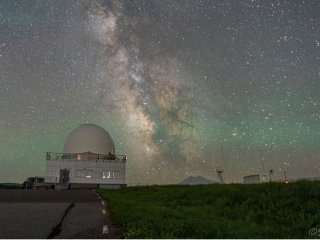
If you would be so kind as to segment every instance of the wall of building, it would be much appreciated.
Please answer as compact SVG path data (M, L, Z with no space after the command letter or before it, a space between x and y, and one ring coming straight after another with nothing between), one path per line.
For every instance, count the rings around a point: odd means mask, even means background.
M126 160L87 160L65 159L52 159L45 161L47 162L46 177L46 182L58 183L59 179L60 169L66 169L70 171L69 178L69 183L76 183L99 184L125 184L125 168Z
M249 176L245 176L244 179L244 184L247 184L260 183L260 175L251 175Z

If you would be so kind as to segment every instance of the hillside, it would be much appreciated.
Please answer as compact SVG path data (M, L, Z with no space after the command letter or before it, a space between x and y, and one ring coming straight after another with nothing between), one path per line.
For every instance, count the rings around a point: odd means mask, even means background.
M107 200L107 204L115 221L123 233L123 237L132 238L310 238L315 237L319 238L314 231L320 230L320 182L297 182L288 184L272 183L245 185L239 184L223 185L219 184L194 186L162 186L130 187L126 189L112 190L98 190L103 198ZM318 228L313 231L309 232L311 228Z

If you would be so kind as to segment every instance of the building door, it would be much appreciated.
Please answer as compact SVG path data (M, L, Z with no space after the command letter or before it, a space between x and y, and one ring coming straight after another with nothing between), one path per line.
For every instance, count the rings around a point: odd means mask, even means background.
M70 170L66 169L60 169L59 183L68 183L69 181L69 176Z

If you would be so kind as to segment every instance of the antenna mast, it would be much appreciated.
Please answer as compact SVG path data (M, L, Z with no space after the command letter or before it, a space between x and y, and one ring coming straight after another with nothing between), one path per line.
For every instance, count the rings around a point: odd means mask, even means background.
M261 148L259 149L260 155L260 157L262 169L262 173L264 174L265 173L264 164L262 152Z
M284 169L284 173L283 171L284 175L285 183L288 183L286 172Z
M221 183L225 182L223 181L223 177L222 175L224 171L222 168L222 162L224 161L223 148L221 145L221 159L220 164L221 162L220 166L217 167L216 170L218 177L219 182Z

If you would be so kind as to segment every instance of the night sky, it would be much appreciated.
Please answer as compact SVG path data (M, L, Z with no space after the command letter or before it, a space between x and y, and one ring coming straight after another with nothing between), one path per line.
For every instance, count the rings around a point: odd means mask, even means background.
M308 177L320 177L320 2L316 0L300 1L265 1L193 0L87 1L1 0L0 5L0 182L21 181L28 177L44 175L46 151L62 152L64 142L70 131L84 123L95 123L105 128L115 140L116 154L127 154L127 184L177 183L189 175L199 175L211 179L217 179L215 168L223 168L226 182L242 182L244 175L274 171L273 179L283 179L285 170L289 179Z

